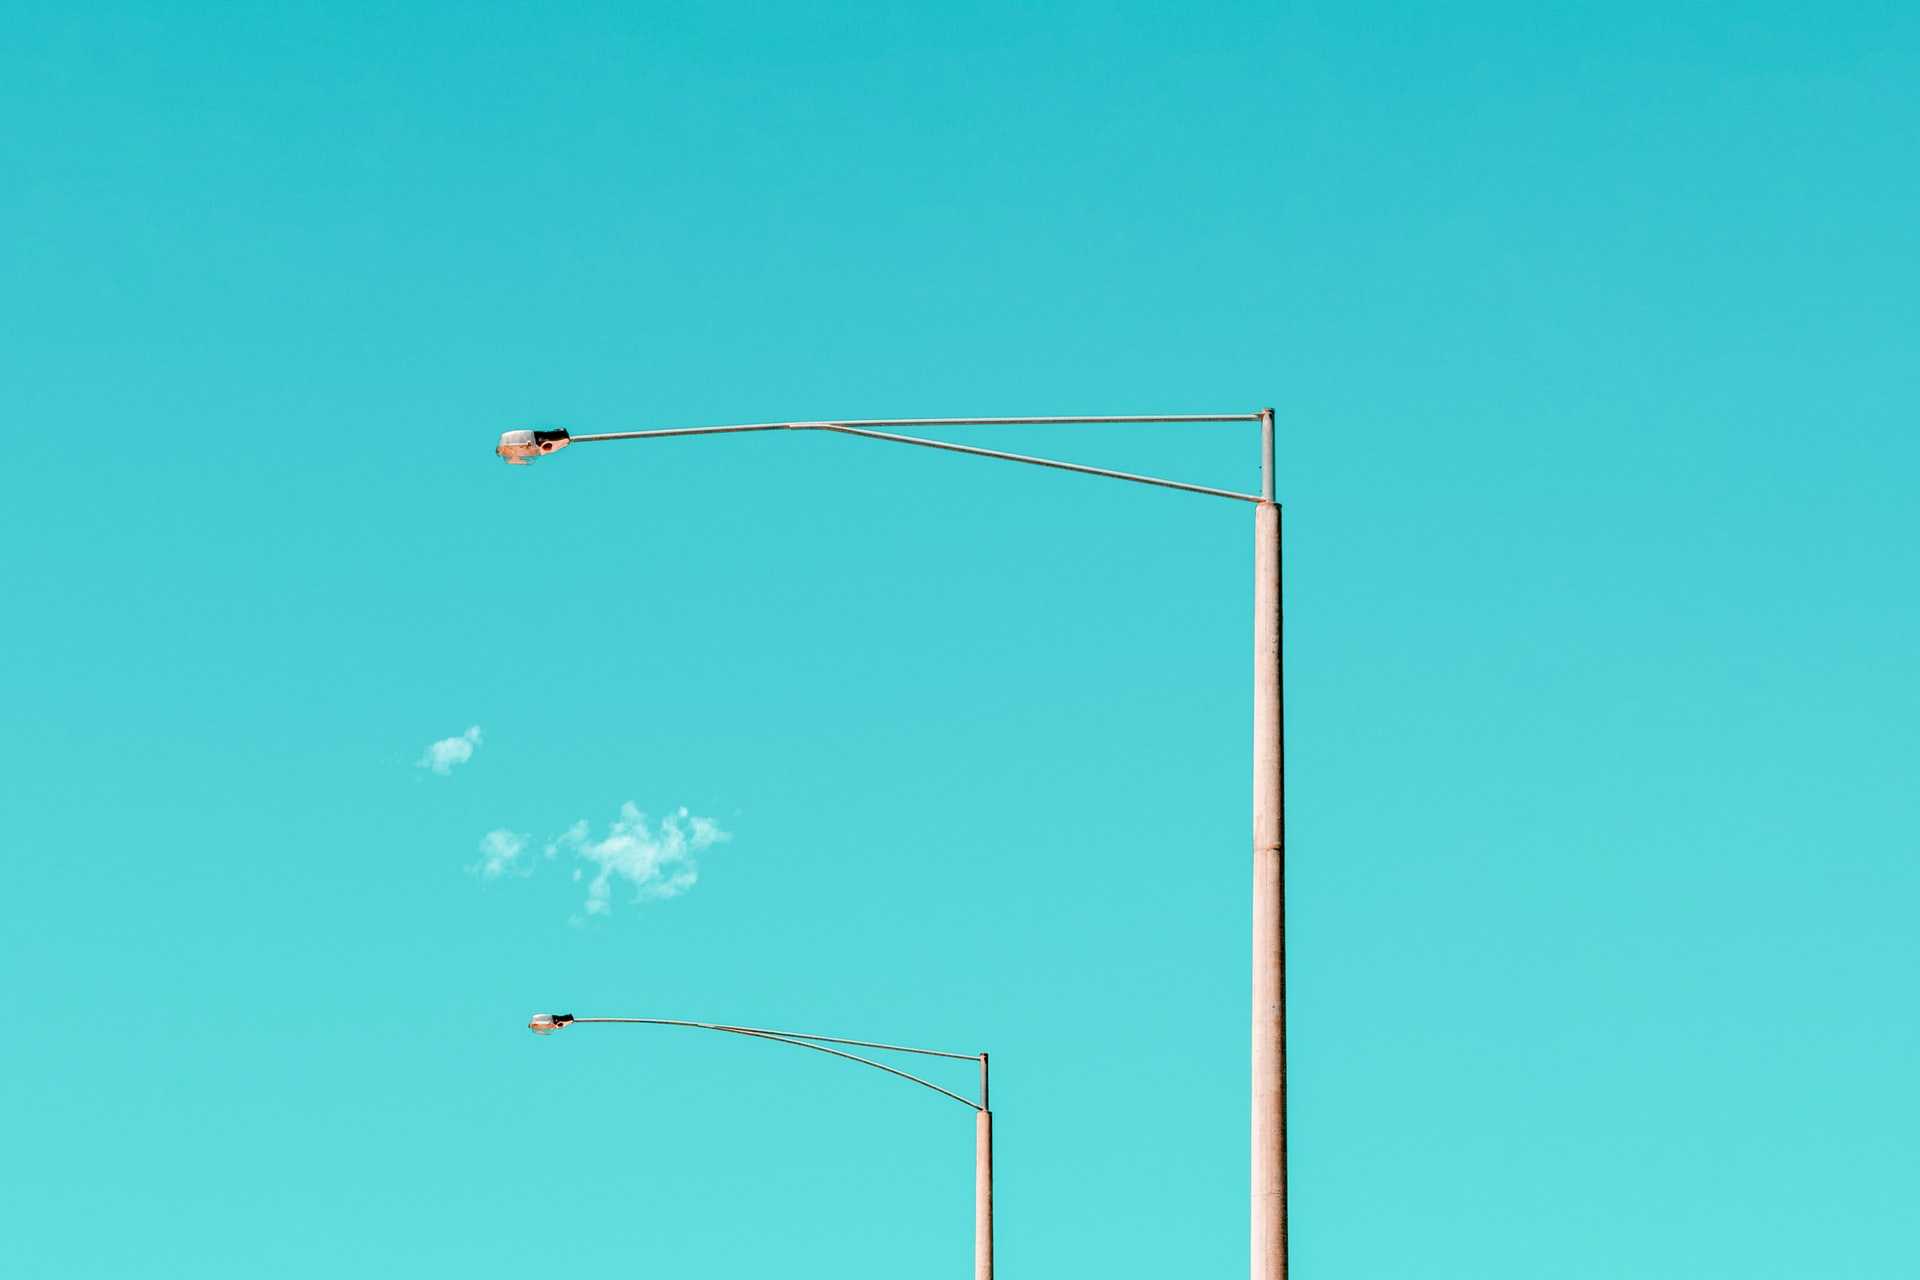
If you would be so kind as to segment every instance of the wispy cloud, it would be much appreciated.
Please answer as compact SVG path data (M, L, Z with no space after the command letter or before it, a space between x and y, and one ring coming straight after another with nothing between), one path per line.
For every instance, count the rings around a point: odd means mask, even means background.
M481 860L470 869L487 879L494 879L516 870L524 874L531 872L531 864L520 864L521 855L527 850L528 840L526 836L503 828L490 831L480 841Z
M476 725L471 727L462 735L441 739L430 744L416 763L416 767L426 768L439 775L446 776L457 766L470 760L482 741L482 729Z
M615 879L633 886L635 902L677 897L698 882L697 854L729 837L713 820L693 815L684 806L655 825L632 802L627 802L602 838L594 839L583 819L548 846L547 857L569 851L594 867L584 908L588 915L609 915Z
M602 835L596 836L592 825L584 818L543 844L543 861L566 858L575 862L572 879L586 884L585 916L611 915L617 883L630 886L634 903L674 898L688 891L698 881L700 853L731 838L716 822L682 807L655 823L632 802L625 803ZM486 879L497 878L508 873L531 874L535 864L527 854L528 838L502 828L488 833L481 843L482 860L471 869Z

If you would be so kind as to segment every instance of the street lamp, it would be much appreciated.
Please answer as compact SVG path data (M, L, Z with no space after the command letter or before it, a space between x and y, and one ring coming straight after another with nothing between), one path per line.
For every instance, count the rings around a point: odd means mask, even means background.
M529 430L523 429L503 433L496 448L496 454L510 465L528 465L538 457L550 454L569 444L569 435L564 429L548 430Z
M1284 764L1282 702L1281 539L1280 508L1274 499L1274 410L1247 413L1168 415L892 419L776 422L657 429L573 436L561 429L511 431L502 435L495 452L509 464L522 465L575 443L788 430L820 431L1033 465L1250 503L1255 505L1253 821L1251 1081L1252 1085L1250 1280L1285 1280L1288 1271L1287 1206L1284 835ZM1236 423L1260 424L1260 490L1252 494L897 433L897 429L1006 426Z
M536 1034L549 1035L575 1024L615 1024L661 1026L711 1030L806 1048L883 1071L956 1101L976 1112L975 1211L975 1280L993 1280L992 1114L989 1108L989 1054L963 1054L804 1033L681 1020L650 1018L582 1018L567 1014L536 1013L527 1025ZM974 1100L932 1082L889 1065L833 1045L956 1060L977 1062L979 1073L979 1101Z

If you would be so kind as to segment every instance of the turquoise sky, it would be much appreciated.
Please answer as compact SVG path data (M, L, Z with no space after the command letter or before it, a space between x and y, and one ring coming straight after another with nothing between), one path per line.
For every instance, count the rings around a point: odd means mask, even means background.
M1908 1276L1920 1131L1916 339L1920 339L1920 11L1909 4L515 5L422 5L6 6L0 81L0 419L6 437L0 969L8 993L0 1269L21 1277L964 1276L973 1132L959 1106L821 1056L702 1034L587 1027L544 1041L523 1030L535 1009L729 1020L994 1053L1003 1275L1172 1278L1245 1274L1251 512L1209 499L810 434L582 448L523 472L489 456L498 431L858 416L1279 409L1288 555L1295 1258L1302 1279ZM967 439L1231 487L1253 484L1250 429L974 432Z

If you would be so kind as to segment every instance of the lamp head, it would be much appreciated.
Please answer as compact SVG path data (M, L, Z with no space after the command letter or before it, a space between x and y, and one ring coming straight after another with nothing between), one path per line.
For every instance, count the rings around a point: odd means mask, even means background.
M559 1014L537 1013L529 1021L528 1026L530 1030L539 1035L550 1035L575 1020L571 1014Z
M571 443L569 433L564 429L523 429L503 432L496 447L496 454L510 465L527 465L538 458L555 452Z

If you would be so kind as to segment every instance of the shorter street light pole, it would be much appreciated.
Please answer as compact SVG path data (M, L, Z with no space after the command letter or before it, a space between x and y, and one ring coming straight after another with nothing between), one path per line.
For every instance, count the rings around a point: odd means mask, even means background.
M807 1048L883 1071L961 1103L976 1112L975 1229L975 1280L993 1280L992 1116L990 1109L988 1053L964 1054L804 1033L690 1021L653 1018L602 1018L540 1013L529 1019L528 1028L538 1035L549 1035L573 1024L616 1024L676 1027L709 1030ZM843 1046L964 1061L976 1061L979 1069L979 1101L974 1100L932 1082L889 1065L833 1046Z

